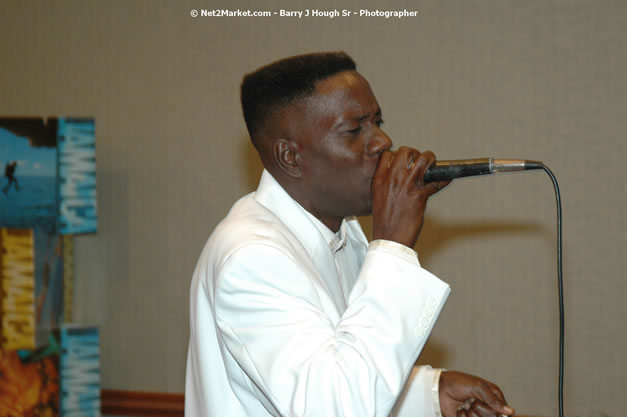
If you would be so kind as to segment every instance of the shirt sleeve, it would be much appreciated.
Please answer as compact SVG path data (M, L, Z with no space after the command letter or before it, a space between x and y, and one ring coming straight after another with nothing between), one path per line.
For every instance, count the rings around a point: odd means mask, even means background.
M414 367L406 385L389 417L442 417L439 398L439 379L443 369L434 369L429 366L418 366Z
M400 243L388 240L379 239L373 241L369 243L369 249L377 249L386 250L393 254L402 258L408 262L420 266L418 259L418 256L416 251Z
M415 362L450 291L448 285L420 267L417 257L399 255L396 248L378 244L369 247L358 278L350 293L347 308L337 324L333 322L320 307L318 289L311 283L315 273L282 249L261 244L252 244L236 250L223 265L217 275L214 304L217 325L225 346L249 381L250 387L273 415L288 416L329 417L338 416L388 416L409 379ZM434 407L430 397L428 407Z
M391 417L442 417L439 396L439 379L443 369L433 369L429 366L413 367L413 369L403 391L400 396L390 416ZM411 248L396 242L381 239L370 242L369 248L381 248L395 254L409 262L420 266L417 252Z

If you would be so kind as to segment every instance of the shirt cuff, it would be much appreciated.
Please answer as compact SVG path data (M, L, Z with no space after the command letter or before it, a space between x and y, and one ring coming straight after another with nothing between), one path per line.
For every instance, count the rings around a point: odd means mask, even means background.
M435 417L442 417L440 402L439 397L439 381L441 374L444 369L435 369L434 372L432 385L431 390L433 397L433 401L435 413Z
M380 249L396 255L413 264L420 266L417 252L410 248L404 245L394 241L386 240L382 239L378 239L369 243L368 249Z

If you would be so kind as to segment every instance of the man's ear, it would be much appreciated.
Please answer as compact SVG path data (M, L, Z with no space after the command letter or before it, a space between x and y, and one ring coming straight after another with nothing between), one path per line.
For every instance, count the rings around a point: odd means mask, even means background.
M297 178L301 176L301 170L299 165L300 157L297 144L293 141L281 138L280 138L273 141L272 151L274 160L281 170L290 177Z

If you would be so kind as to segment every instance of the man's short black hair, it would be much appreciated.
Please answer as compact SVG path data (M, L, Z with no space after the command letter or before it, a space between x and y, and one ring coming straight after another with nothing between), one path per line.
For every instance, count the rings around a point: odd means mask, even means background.
M350 56L343 52L325 52L306 54L285 58L262 67L244 77L241 87L241 100L244 117L250 136L256 145L256 133L260 131L268 117L277 111L289 105L298 99L310 95L314 91L316 83L337 73L356 69L356 64Z

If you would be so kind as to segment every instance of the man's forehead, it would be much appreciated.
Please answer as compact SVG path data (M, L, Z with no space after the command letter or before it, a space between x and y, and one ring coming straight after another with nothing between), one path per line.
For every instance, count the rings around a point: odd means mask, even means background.
M316 83L314 92L293 102L272 115L266 127L275 132L272 136L278 134L284 134L288 132L301 132L304 128L321 127L328 129L334 129L346 123L368 116L380 115L380 109L377 101L366 79L356 71L350 70L335 74Z
M376 98L373 93L367 80L356 71L343 71L318 82L314 93L305 100L305 106L310 109L325 110L338 114L338 112L345 113L348 117L353 113L360 115L364 113L376 113L380 111Z

